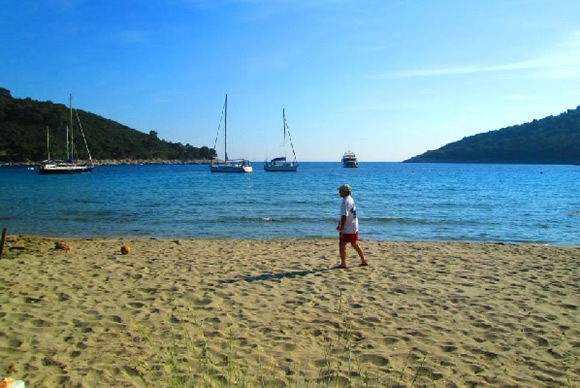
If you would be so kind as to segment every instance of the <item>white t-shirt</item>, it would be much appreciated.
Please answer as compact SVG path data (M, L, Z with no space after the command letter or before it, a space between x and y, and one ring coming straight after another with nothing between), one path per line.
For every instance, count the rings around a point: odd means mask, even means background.
M350 195L342 199L340 209L340 213L341 217L346 215L346 219L342 232L345 234L353 234L358 232L358 221L354 199Z

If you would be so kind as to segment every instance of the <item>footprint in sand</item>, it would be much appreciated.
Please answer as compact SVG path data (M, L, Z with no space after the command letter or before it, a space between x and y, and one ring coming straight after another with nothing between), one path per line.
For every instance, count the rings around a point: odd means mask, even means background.
M122 323L123 321L122 317L121 317L117 315L110 315L106 317L107 319L108 320L115 323Z
M445 352L448 353L454 352L458 349L457 346L449 344L439 347Z
M130 306L133 308L137 309L141 309L141 308L145 307L145 303L136 301L137 302L130 302L129 305Z
M394 337L390 337L384 337L382 341L385 345L391 345L399 342L400 340L401 339Z
M360 357L361 361L365 362L369 362L376 366L383 367L389 365L390 362L388 358L382 355L376 354L362 354Z

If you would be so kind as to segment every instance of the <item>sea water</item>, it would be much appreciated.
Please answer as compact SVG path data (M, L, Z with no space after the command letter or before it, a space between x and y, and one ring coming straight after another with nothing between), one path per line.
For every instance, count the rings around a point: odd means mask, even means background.
M100 166L89 174L45 176L24 167L0 167L0 228L7 228L7 233L71 237L239 238L263 239L282 238L335 238L340 199L337 189L343 182L352 185L360 222L361 239L405 241L467 241L580 245L580 167L568 165L514 165L361 163L358 169L343 169L340 163L301 163L297 173L275 173L262 171L262 163L255 162L252 174L211 174L207 165L162 165Z

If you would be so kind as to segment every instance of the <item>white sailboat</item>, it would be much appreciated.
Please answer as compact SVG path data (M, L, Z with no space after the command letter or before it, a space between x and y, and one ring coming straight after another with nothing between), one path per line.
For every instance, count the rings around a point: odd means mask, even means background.
M49 158L41 163L38 170L39 174L69 174L91 172L94 168L94 164L92 163L92 159L80 120L77 111L76 114L79 124L80 132L82 136L88 157L88 161L83 162L75 161L76 150L74 142L73 117L72 98L72 94L69 97L70 123L70 130L67 125L66 144L66 160L53 160L50 156L50 136L48 126L47 129L47 157Z
M285 115L285 111L283 108L283 134L284 156L275 158L265 162L264 166L264 170L270 172L296 172L298 167L298 163L296 157L295 151L292 142L288 128ZM294 159L288 162L286 153L287 149L286 144L286 138L288 137L291 147Z
M224 161L212 161L210 165L210 171L217 173L250 173L254 170L249 160L245 159L228 159L227 150L227 93L225 99L223 115L224 119ZM216 141L214 145L214 151L216 148L218 137L216 137ZM219 133L219 126L218 128L218 135Z

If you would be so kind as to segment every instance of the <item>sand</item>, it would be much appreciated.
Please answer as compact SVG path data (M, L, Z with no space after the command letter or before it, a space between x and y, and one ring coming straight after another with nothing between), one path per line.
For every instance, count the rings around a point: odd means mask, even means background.
M329 239L261 240L66 239L8 235L0 263L0 378L9 376L26 381L27 387L150 387L179 386L181 381L195 382L197 386L354 386L578 386L580 382L580 247L500 244L362 241L370 266L359 268L355 251L348 247L348 269L331 269L338 263L337 242ZM130 254L120 254L123 243L131 246ZM66 249L57 249L55 243L61 241Z

